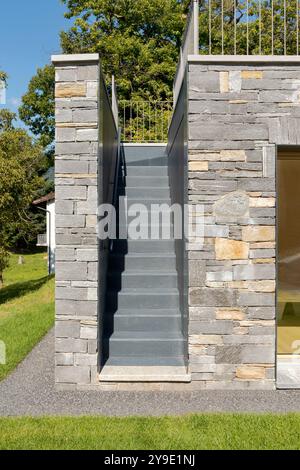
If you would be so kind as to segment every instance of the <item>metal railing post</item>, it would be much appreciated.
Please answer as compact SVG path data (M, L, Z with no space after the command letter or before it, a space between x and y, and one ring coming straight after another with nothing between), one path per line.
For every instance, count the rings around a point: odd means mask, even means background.
M199 48L200 50L199 43L199 0L194 0L194 6L193 4L194 12L194 54L197 55L199 54Z
M112 110L115 121L117 128L119 127L119 113L116 88L115 76L113 74L112 76Z

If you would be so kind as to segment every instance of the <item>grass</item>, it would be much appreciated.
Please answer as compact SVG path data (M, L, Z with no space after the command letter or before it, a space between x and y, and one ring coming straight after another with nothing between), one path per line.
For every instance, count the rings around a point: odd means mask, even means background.
M39 253L31 255L24 255L25 265L18 265L18 255L12 255L10 261L10 266L4 273L4 286L0 291L0 341L4 342L6 347L6 365L0 365L0 381L4 379L26 356L40 340L49 330L54 323L54 279L47 276L47 262L45 253Z
M300 450L300 415L293 414L285 415L219 415L193 415L182 417L144 418L99 418L93 417L71 418L8 418L0 419L0 450L65 450L198 450L222 450L279 450L283 449Z

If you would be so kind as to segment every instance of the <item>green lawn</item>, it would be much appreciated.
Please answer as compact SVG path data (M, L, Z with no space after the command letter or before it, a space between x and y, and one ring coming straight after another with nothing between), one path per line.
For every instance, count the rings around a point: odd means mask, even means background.
M221 415L193 415L184 417L144 418L48 418L16 418L0 419L0 450L30 449L103 450L191 450L214 449L252 450L283 449L300 449L300 415Z
M0 341L4 342L6 346L6 365L0 365L0 380L4 379L26 356L38 342L49 330L54 323L54 279L47 276L47 262L45 253L39 253L31 255L25 255L25 265L18 265L18 255L12 255L10 261L10 266L4 273L4 286L0 291Z

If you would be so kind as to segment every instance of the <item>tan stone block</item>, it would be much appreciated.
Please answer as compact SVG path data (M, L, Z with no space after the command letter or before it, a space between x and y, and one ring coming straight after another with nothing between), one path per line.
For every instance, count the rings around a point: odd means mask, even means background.
M204 162L211 161L220 161L220 152L208 153L203 152L199 152L197 153L190 153L189 157L189 161L206 161Z
M247 226L242 229L242 239L245 241L249 242L270 241L274 241L275 239L275 227L271 226Z
M203 161L193 161L189 163L189 171L193 171L197 172L208 171L208 162Z
M249 102L246 100L231 100L230 99L229 104L238 104L236 105L242 104L246 104Z
M246 366L239 366L236 371L236 376L238 379L245 380L262 380L266 378L266 371L265 367L260 367L250 366L244 365Z
M55 97L58 98L64 98L81 97L85 97L86 95L86 84L84 83L75 83L72 82L68 83L57 83L55 89Z
M228 93L229 91L229 72L225 72L227 71L223 72L220 72L220 93Z
M245 327L252 327L256 326L267 327L267 326L271 327L276 326L276 322L273 320L243 320L245 321L241 321L240 326Z
M85 129L85 128L89 129L93 129L98 128L98 123L96 122L94 123L58 123L57 122L56 127L61 128L76 128Z
M216 256L216 260L237 260L248 259L249 253L249 244L241 241L232 240L223 238L216 238L215 246Z
M89 227L96 227L97 223L97 216L95 215L87 215L86 218L86 226Z
M249 334L249 328L243 327L234 327L233 330L233 334L236 335L240 336L244 336Z
M276 246L275 242L253 242L255 243L250 243L250 249L275 249L276 247Z
M189 343L191 346L208 345L219 345L223 344L222 336L218 335L190 335L189 339Z
M220 159L220 161L246 161L246 154L244 150L222 150L219 157Z
M258 258L253 260L253 264L274 264L275 262L275 258L267 258L263 259L265 258L260 259Z
M262 71L258 71L252 70L254 71L249 70L245 70L241 72L242 79L262 79L263 77L263 73Z
M257 198L253 197L249 199L250 207L258 208L263 207L275 207L276 203L276 199L274 198L267 198L259 197Z
M254 192L249 192L246 194L250 197L254 197L254 198L258 197L262 197L262 192L258 192L257 190L256 192L252 191Z
M262 281L233 281L228 283L227 286L232 289L246 289L252 292L260 292L271 293L275 292L275 290L276 286L275 281L271 281L266 280Z
M232 320L241 321L245 319L245 315L244 311L240 309L235 309L226 308L222 309L217 309L216 312L216 319L219 320Z

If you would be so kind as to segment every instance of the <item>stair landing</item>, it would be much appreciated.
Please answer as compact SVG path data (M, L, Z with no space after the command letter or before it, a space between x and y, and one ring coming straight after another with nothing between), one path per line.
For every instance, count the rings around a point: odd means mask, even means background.
M99 378L101 382L162 382L170 383L171 382L190 383L191 381L191 375L187 373L185 366L149 366L145 367L141 366L112 366L106 365L102 370Z

